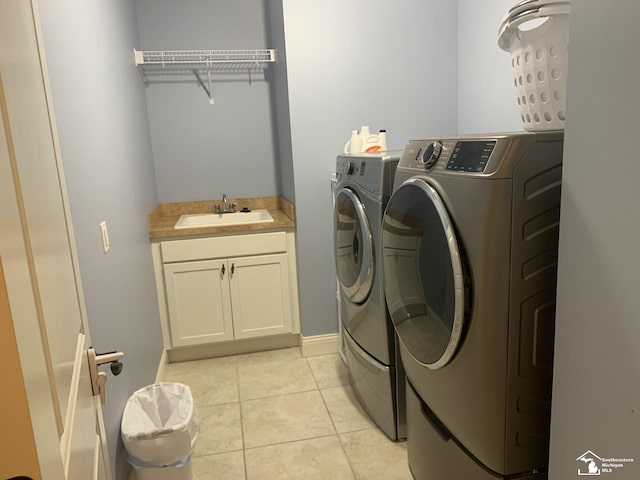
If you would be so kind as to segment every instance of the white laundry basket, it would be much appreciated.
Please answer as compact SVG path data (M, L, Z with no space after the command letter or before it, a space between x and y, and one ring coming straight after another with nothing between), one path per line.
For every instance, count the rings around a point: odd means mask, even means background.
M135 468L137 480L192 480L191 457L199 430L199 420L191 392L188 386L180 383L162 382L139 389L130 396L125 407L121 424L121 435L128 454L128 461Z
M570 3L566 1L540 0L527 0L516 5L507 14L500 25L498 41L500 48L511 53L513 80L522 122L527 131L555 130L564 128L566 112L566 93Z

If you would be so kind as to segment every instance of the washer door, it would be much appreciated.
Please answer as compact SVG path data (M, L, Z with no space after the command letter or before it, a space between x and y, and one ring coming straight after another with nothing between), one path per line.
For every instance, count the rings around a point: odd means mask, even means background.
M354 191L349 188L343 188L336 194L335 209L335 244L337 274L343 293L349 301L358 304L363 303L368 297L371 291L374 279L374 266L373 241L371 231L364 208Z
M387 206L383 220L382 235L385 293L391 317L399 339L417 362L431 369L441 368L454 357L462 336L465 307L464 279L460 251L451 220L441 199L435 189L422 179L414 178L403 183L392 196Z

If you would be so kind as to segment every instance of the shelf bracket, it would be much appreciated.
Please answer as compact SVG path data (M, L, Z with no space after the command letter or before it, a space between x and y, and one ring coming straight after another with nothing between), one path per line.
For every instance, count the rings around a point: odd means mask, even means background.
M212 90L211 85L211 72L207 70L208 82L208 89L207 87L204 83L197 71L197 70L193 69L192 71L198 82L198 83L203 89L207 95L208 96L210 105L214 105L214 99L211 93Z

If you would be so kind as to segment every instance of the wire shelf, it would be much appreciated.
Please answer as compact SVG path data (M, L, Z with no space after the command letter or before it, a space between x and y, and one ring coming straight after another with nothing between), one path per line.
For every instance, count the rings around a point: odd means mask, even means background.
M252 75L264 71L269 63L276 63L276 49L228 50L181 50L159 51L139 51L134 49L135 64L138 68L146 85L151 83L151 77L157 77L192 75L208 96L210 104L215 104L212 92L212 75L217 74L246 73L250 84L252 80ZM206 74L206 84L200 74Z
M276 61L275 49L255 49L253 50L181 50L159 51L140 51L134 50L135 60L137 66L146 65L152 65L165 67L177 66L181 66L189 68L200 68L207 69L216 65L233 64L263 64L272 63Z

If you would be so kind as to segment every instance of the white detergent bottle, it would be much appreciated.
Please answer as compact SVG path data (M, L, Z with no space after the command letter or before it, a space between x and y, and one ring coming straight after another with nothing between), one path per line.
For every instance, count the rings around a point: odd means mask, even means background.
M369 135L366 139L363 139L363 151L369 153L383 151L387 151L386 136L386 130L380 130L378 134Z
M360 153L362 150L362 139L357 130L353 130L349 141L346 142L344 149L344 153Z
M370 132L369 126L361 126L360 134L362 141L362 152L372 152L377 150L376 146L378 143L378 135L372 135Z
M350 150L349 148L350 153L360 153L362 150L362 138L358 132L359 131L353 130L351 138L349 142L350 146Z
M387 151L387 149L386 130L382 129L381 129L378 134L379 138L379 143L381 152L382 151Z

